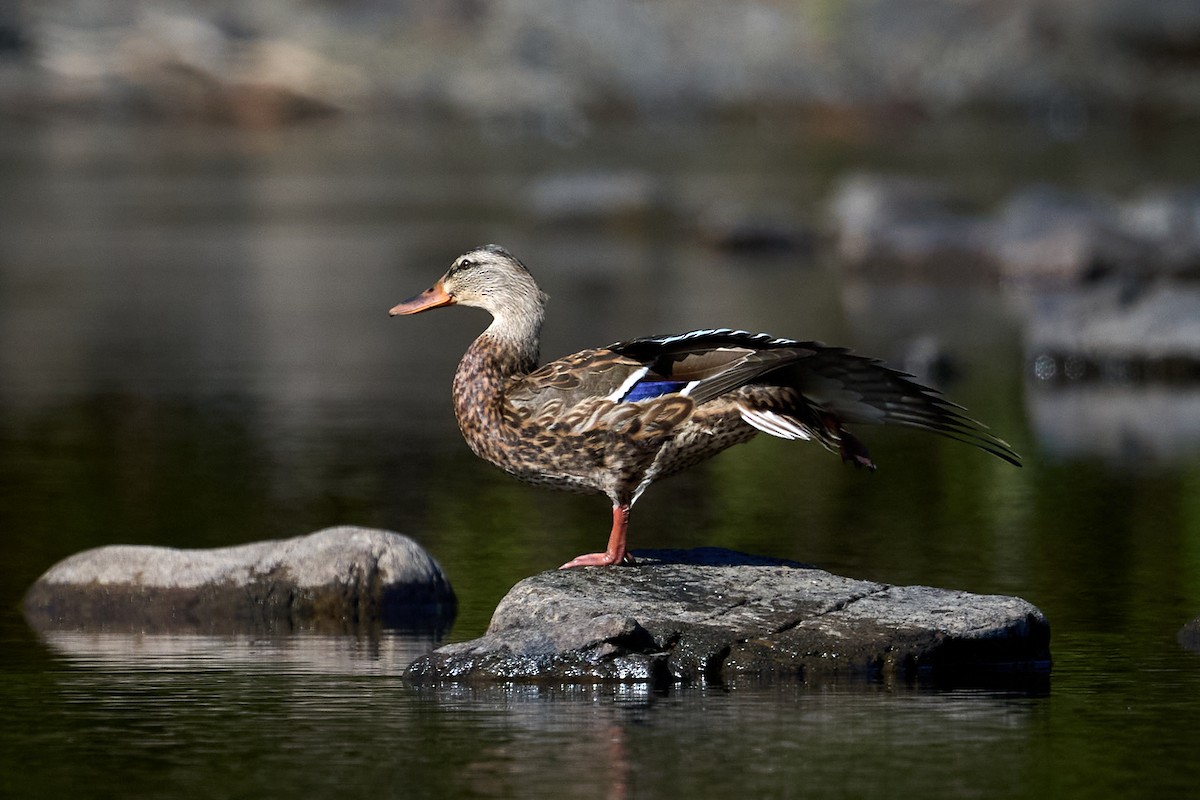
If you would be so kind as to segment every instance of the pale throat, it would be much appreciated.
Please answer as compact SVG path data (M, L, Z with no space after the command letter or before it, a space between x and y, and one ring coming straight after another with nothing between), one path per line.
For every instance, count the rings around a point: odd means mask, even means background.
M502 311L494 312L492 322L476 342L482 343L485 337L490 338L496 349L504 351L516 364L518 370L529 372L536 368L540 347L540 338L544 317L544 310L541 303L530 301L508 306Z

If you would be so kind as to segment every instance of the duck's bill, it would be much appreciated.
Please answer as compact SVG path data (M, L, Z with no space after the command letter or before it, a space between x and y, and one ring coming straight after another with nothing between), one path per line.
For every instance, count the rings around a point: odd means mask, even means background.
M418 295L402 302L389 310L390 316L415 314L429 309L453 304L455 301L453 297L445 291L440 279L434 286Z

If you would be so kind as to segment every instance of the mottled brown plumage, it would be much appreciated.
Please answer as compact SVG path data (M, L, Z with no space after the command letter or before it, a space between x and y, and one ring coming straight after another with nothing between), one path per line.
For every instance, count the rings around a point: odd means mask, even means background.
M923 429L966 442L1019 466L1016 453L953 405L909 376L841 348L723 329L639 339L584 351L536 367L546 298L523 265L503 248L489 244L461 256L431 289L392 308L391 314L411 314L452 303L480 307L492 313L493 322L467 350L455 375L452 392L455 411L464 439L477 455L526 482L568 490L605 493L613 502L613 524L607 551L578 557L564 566L603 565L626 561L626 531L631 505L654 480L674 474L762 432L786 439L814 439L856 466L875 469L865 446L843 428L846 423L888 423Z

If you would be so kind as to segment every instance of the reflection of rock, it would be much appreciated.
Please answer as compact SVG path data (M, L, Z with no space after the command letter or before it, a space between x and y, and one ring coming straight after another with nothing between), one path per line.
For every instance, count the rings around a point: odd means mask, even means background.
M1098 457L1117 465L1133 465L1149 462L1168 462L1193 456L1200 451L1200 388L1187 389L1160 384L1122 385L1097 381L1058 388L1031 385L1026 392L1027 413L1041 450L1053 458Z
M294 629L343 630L376 625L431 631L447 628L455 613L455 595L437 563L418 544L400 534L363 528L339 527L292 539L205 550L116 545L89 550L61 561L37 580L24 597L24 610L29 623L38 630L158 631L187 632L286 631Z
M660 685L676 682L726 682L742 677L955 677L974 670L1045 670L1049 663L1049 627L1040 611L1022 599L919 587L897 587L846 578L796 564L709 548L687 551L655 551L638 554L639 566L547 572L521 582L501 601L483 638L446 646L415 661L407 675L415 682L478 680L629 681Z
M78 667L97 667L124 672L131 670L181 671L265 668L277 673L317 673L331 675L398 675L417 657L431 650L437 641L434 635L383 631L367 636L304 634L265 637L258 633L220 636L170 633L151 634L56 630L42 632L40 638L52 651Z

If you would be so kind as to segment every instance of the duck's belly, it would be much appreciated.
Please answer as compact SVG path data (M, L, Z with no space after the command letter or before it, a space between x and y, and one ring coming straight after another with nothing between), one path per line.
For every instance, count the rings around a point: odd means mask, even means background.
M476 454L513 476L530 484L567 491L586 493L607 492L614 461L607 437L591 432L580 434L549 430L527 425L519 431L507 431L483 441L469 441Z
M477 453L514 476L530 484L574 492L606 494L615 500L630 502L653 481L685 470L731 446L748 441L756 435L756 430L736 417L719 413L698 413L674 430L654 440L631 438L608 431L565 433L541 429L526 429L500 447L486 447Z
M689 422L684 424L662 449L643 477L645 483L667 477L690 468L732 446L747 442L757 434L756 430L738 418L724 413L704 414L698 412Z

